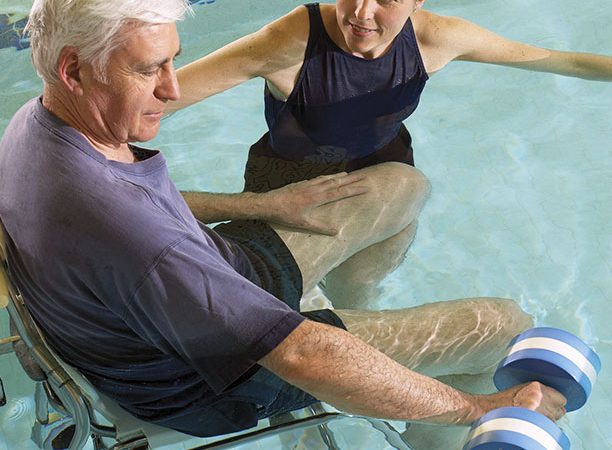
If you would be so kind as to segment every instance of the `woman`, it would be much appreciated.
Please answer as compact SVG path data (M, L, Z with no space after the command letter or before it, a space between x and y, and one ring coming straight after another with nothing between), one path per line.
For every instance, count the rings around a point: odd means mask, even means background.
M415 110L428 77L454 60L492 63L595 80L612 81L612 57L581 53L553 51L507 40L470 22L454 17L443 17L421 9L426 0L337 0L335 4L313 4L301 6L252 34L244 37L180 69L178 75L183 98L170 108L178 109L255 77L265 78L265 115L269 130L250 150L245 173L245 191L262 192L319 175L352 170L381 162L392 161L413 165L411 139L402 122ZM353 305L371 298L371 290L384 275L397 266L413 238L416 227L414 223L397 235L365 250L337 268L327 278L327 292L337 306ZM420 174L415 168L412 172L419 191L413 207L420 208L428 193L427 184L420 182Z

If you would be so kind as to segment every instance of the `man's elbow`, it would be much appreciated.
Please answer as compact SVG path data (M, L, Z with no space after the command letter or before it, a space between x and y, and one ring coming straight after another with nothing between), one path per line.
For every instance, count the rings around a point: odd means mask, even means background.
M328 334L335 331L330 327L307 320L299 325L275 348L265 356L259 360L259 364L291 384L301 387L317 383L323 368L321 363L328 357L324 349L325 345L323 341L329 338Z

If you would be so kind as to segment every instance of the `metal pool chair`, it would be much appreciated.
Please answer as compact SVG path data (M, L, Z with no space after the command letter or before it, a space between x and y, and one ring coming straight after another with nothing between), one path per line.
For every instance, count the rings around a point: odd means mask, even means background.
M35 400L36 406L36 421L33 431L33 439L40 427L50 423L49 403L65 416L61 431L66 431L69 426L75 429L68 445L68 450L80 450L87 444L90 437L95 450L125 450L149 448L214 449L232 448L237 445L254 443L264 438L284 431L316 429L328 449L339 449L333 434L327 425L330 421L350 417L324 404L318 403L307 408L261 421L256 427L241 432L210 438L197 438L169 429L139 420L124 410L114 401L99 393L79 371L62 360L47 344L40 330L27 310L22 294L11 282L6 246L7 236L0 221L0 308L6 305L11 322L11 334L19 335L21 348L16 353L21 364L30 377L36 382ZM410 450L397 431L388 422L363 417L374 429L379 431L392 448ZM51 448L51 442L45 441L45 448ZM37 442L42 446L40 437Z

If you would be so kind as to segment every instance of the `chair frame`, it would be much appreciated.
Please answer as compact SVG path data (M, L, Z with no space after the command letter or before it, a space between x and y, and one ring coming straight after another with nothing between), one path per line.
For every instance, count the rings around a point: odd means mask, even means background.
M73 419L75 430L68 448L72 450L81 450L91 437L95 450L131 450L150 446L150 435L162 435L167 442L163 445L182 442L194 438L188 435L139 420L120 407L112 400L99 393L79 371L62 360L48 345L41 331L32 318L21 293L11 281L7 252L7 234L0 220L0 309L6 302L6 308L19 336L28 349L33 360L43 371L45 380L36 384L36 414L38 423L47 424L49 419L48 402L57 410ZM365 419L377 430L382 433L386 440L393 448L411 450L397 431L388 422L367 417L349 415L338 411L328 405L317 403L307 408L260 421L257 427L232 434L203 439L206 443L191 448L196 449L216 450L232 448L236 445L250 443L282 431L301 430L316 426L322 438L330 450L339 448L327 426L330 421L344 417L353 417ZM128 424L123 429L119 424ZM109 447L105 442L112 441Z

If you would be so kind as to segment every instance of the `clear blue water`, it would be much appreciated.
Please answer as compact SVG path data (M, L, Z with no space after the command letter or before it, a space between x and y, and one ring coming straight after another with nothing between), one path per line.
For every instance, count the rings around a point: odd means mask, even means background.
M538 325L556 326L577 334L595 348L602 360L602 371L587 406L562 418L560 425L569 436L574 450L612 449L612 430L608 413L612 407L612 309L611 230L612 214L612 83L600 83L484 65L454 63L431 78L417 112L406 122L414 138L416 163L432 181L433 193L422 214L417 238L402 266L385 280L379 308L396 308L445 299L486 295L512 297L537 318ZM248 148L264 131L261 95L264 83L257 79L166 119L153 145L165 151L173 178L181 188L234 192L242 188L242 170ZM461 16L512 38L551 48L611 54L612 31L609 4L603 0L539 2L517 0L513 2L430 0L427 8L440 14ZM221 0L196 7L196 17L180 25L184 53L178 63L184 63L256 28L301 3L293 0ZM0 450L26 447L32 415L31 387L10 355L0 356L0 373L9 392L9 404L0 410ZM0 74L0 132L19 105L39 93L40 85L30 66L28 50L0 48L3 70ZM346 448L388 448L369 433L357 433L346 423ZM18 12L28 9L14 4L0 13ZM2 316L2 337L8 333Z

